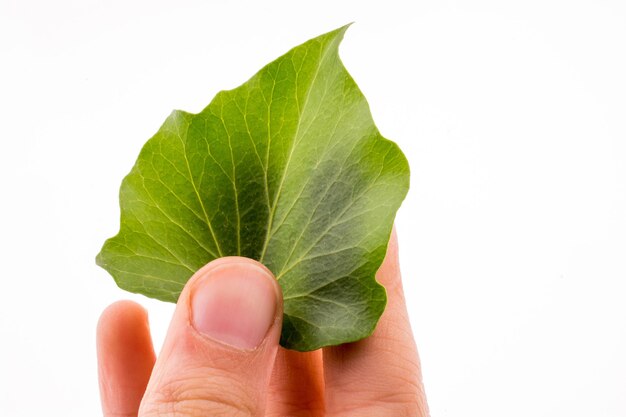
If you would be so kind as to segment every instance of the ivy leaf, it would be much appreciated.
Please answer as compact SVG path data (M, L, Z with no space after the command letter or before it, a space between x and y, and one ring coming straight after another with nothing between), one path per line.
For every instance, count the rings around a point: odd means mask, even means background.
M374 277L384 257L395 214L409 187L409 165L397 145L381 136L373 121L365 98L341 62L337 51L347 26L318 37L294 48L268 65L240 87L218 93L211 103L197 115L175 110L142 149L134 167L122 182L120 193L121 221L119 234L105 242L96 262L110 273L122 289L174 303L188 279L204 264L222 256L237 255L259 260L273 272L282 287L284 298L284 319L281 342L284 347L304 351L361 339L371 334L386 304L386 292Z

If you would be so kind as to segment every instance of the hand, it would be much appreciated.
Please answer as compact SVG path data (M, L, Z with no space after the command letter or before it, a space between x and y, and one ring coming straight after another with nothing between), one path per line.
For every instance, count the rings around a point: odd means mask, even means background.
M160 356L155 359L145 310L134 302L124 301L113 304L104 311L98 325L98 359L102 404L105 417L180 417L203 416L278 417L402 417L407 416L426 417L428 413L421 378L419 361L406 310L398 263L398 248L394 231L385 260L377 274L377 280L387 288L388 305L373 335L358 342L304 353L286 350L278 346L282 317L282 298L279 285L270 272L256 261L237 257L221 258L206 265L191 278L181 294Z

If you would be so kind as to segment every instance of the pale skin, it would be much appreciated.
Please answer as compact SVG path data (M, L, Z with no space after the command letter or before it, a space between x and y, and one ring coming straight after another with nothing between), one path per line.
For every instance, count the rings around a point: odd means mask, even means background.
M181 294L160 355L156 358L152 344L146 311L135 302L121 301L108 307L99 319L97 336L99 375L104 417L192 417L199 416L261 417L428 417L428 410L421 377L420 362L408 318L398 262L398 243L394 232L384 261L376 278L387 290L388 304L373 335L357 342L304 353L287 350L278 345L282 321L282 298L279 286L269 271L253 260L236 257L224 258L211 262L192 277ZM267 299L263 302L246 303L246 296ZM240 317L231 320L234 311L241 311Z

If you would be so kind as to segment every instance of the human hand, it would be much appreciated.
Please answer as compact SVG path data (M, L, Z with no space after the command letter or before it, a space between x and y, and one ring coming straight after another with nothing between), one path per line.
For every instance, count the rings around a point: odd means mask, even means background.
M428 416L418 357L408 318L399 270L397 239L393 233L384 263L377 273L377 279L387 290L388 304L373 335L358 342L303 353L283 349L278 345L282 321L282 298L279 285L270 272L258 262L246 258L232 257L215 260L199 270L189 281L181 294L161 352L157 360L153 349L145 309L130 301L116 302L103 312L98 325L97 339L100 386L104 417L190 417L194 416L285 417L381 417Z

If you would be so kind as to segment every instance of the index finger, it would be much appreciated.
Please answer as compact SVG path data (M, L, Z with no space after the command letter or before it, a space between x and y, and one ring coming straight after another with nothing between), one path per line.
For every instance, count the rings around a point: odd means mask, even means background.
M323 359L327 407L327 416L340 416L386 415L427 417L428 411L422 382L420 362L409 321L401 279L398 257L398 246L396 233L394 227L385 259L378 272L376 278L387 290L388 303L373 335L360 341L324 349Z

